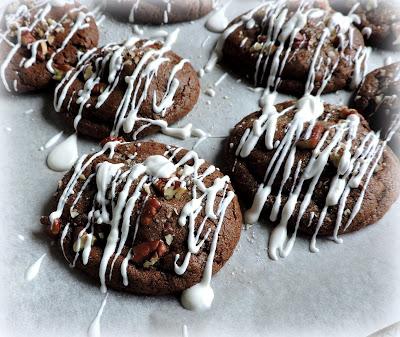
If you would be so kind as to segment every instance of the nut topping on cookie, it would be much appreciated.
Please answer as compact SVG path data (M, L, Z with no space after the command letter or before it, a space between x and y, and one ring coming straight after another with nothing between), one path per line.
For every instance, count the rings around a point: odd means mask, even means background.
M141 294L164 294L182 291L200 282L211 292L211 275L220 269L232 253L239 238L241 227L241 217L240 208L227 176L222 175L219 170L198 157L197 153L153 142L135 143L120 142L114 138L109 138L101 151L81 158L63 180L57 194L58 204L56 210L41 222L57 225L57 236L66 258L75 266L99 278L102 292L106 291L108 286ZM73 209L78 209L80 214L76 217L70 216ZM64 208L69 208L70 214L65 214ZM86 176L85 180L78 179L82 175ZM169 198L170 188L174 195ZM213 300L208 299L207 308Z

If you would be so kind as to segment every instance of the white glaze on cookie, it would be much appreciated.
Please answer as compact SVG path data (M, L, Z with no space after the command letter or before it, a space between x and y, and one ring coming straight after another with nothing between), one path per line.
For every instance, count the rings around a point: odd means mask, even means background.
M158 126L164 134L177 138L184 139L191 137L196 137L202 140L208 135L201 130L193 128L191 124L178 128L170 128L167 122L161 119L155 119L140 117L140 111L143 101L148 97L152 97L152 111L161 118L166 116L175 102L175 95L180 83L176 76L189 61L187 59L183 59L172 67L163 97L158 98L155 91L150 92L149 88L156 75L159 68L162 64L170 62L166 56L179 35L179 29L175 29L168 37L160 49L150 48L137 60L137 65L131 75L125 77L127 87L120 102L116 108L116 114L113 127L110 136L117 136L122 133L132 133L132 139L135 140L140 132L151 126ZM76 131L83 113L96 85L100 83L107 66L108 82L103 90L96 100L95 107L100 109L114 91L120 82L121 71L124 66L124 54L128 52L139 52L147 46L152 46L156 41L151 40L143 41L133 37L122 45L110 44L102 48L101 55L96 54L93 49L82 55L75 72L70 71L56 88L54 99L54 108L59 112L65 101L69 89L78 76L88 73L84 88L71 98L79 105L79 110L74 120L74 126ZM92 62L96 65L95 69L91 68L91 73L87 72L88 62ZM133 131L139 122L142 126ZM138 90L143 86L141 94ZM71 106L69 101L67 109Z
M292 48L295 35L305 26L308 17L317 13L315 9L305 10L302 6L287 20L288 11L282 2L266 5L265 18L271 21L265 32L266 40L260 49L278 46L274 54L265 58L260 54L255 70L254 79L256 83L264 79L267 64L271 63L267 79L267 86L260 100L262 115L254 121L252 128L245 130L236 150L236 156L244 158L250 155L260 138L264 135L266 150L276 151L266 170L263 183L259 185L252 206L245 214L245 223L252 224L257 222L266 202L271 194L273 185L278 175L282 177L279 190L269 216L270 220L278 223L270 235L268 252L271 259L275 260L288 255L293 247L300 221L308 215L310 224L316 214L307 213L317 183L331 155L337 153L343 144L343 153L339 159L337 174L333 178L310 245L310 250L317 253L316 238L330 207L338 206L337 220L333 236L335 242L342 242L337 236L340 227L347 228L359 211L365 194L361 192L358 200L347 223L342 223L343 213L349 193L353 189L359 187L362 179L369 181L368 177L373 174L373 163L381 157L384 146L379 140L379 135L372 132L368 133L351 156L350 150L355 140L359 123L359 117L353 114L333 127L335 135L326 145L329 130L326 130L313 152L312 157L305 168L301 170L301 162L295 164L296 144L301 138L308 139L314 127L324 112L324 107L320 96L340 61L333 62L329 57L324 61L327 65L321 86L315 96L311 95L314 89L315 76L321 65L322 60L321 51L323 45L332 33L337 33L340 38L339 49L352 44L353 22L358 22L359 18L354 14L355 6L347 16L337 13L328 17L328 21L323 31L311 61L304 96L295 104L278 113L274 107L281 73L288 58L288 53ZM355 67L351 86L357 86L362 80L369 51L366 47L360 47L352 60L342 54L347 61L354 63ZM277 143L275 137L277 118L295 110L294 118L287 128L283 140ZM294 213L296 204L300 206L294 230L290 238L287 231L288 222ZM282 189L293 174L291 192L287 201L282 205ZM252 24L251 15L241 19L241 24ZM308 189L302 192L304 182L310 182ZM283 48L287 45L287 53L283 55ZM301 193L305 193L303 200L299 200ZM222 36L219 42L223 41L227 36Z
M47 53L49 48L47 44L50 38L53 37L60 30L71 15L77 15L77 18L71 22L70 32L63 42L61 46L50 54L47 64L48 70L54 75L56 72L52 65L54 57L65 49L73 36L80 30L87 28L90 22L95 21L94 12L87 12L85 6L69 9L61 19L56 21L47 16L54 7L63 6L68 3L59 1L56 3L44 1L33 8L37 12L32 16L32 8L28 8L27 4L20 4L14 13L6 14L5 18L6 28L0 36L0 41L9 44L12 48L5 58L0 68L0 75L3 83L7 91L11 91L9 84L6 78L6 72L13 58L22 46L22 39L25 34L29 35L40 25L41 29L46 28L43 32L43 37L26 45L27 49L30 50L30 58L22 58L19 67L31 68L37 61L39 50ZM13 85L14 91L18 92L18 80L14 80ZM16 41L11 43L10 36L15 35ZM28 20L24 25L20 22L24 20Z
M287 1L281 0L280 1L270 2L259 5L242 16L222 33L208 61L203 70L206 73L212 71L217 63L222 57L222 52L225 41L229 36L239 28L244 30L249 29L253 29L256 24L254 17L256 13L262 12L264 16L262 20L262 27L264 42L257 42L252 46L259 54L254 75L254 82L256 86L259 83L267 76L275 80L280 81L280 77L291 51L296 33L300 31L307 23L309 19L318 20L328 28L330 32L328 36L322 37L319 40L323 42L333 34L337 34L340 42L339 49L341 52L341 57L349 63L357 64L353 77L353 82L359 84L359 82L365 72L365 65L369 54L363 49L354 57L345 54L344 50L348 47L352 48L353 44L354 22L359 23L361 19L354 12L358 7L354 6L347 15L336 12L332 14L317 8L306 9L312 6L313 0L302 1L297 10L290 17L286 2ZM266 74L270 59L278 54L285 58L281 60L275 57L276 63L270 65L269 74ZM248 38L244 36L240 46L243 47L247 42ZM271 52L272 47L277 47L277 52ZM288 43L289 47L282 44L282 40ZM285 55L283 55L283 49L287 49ZM274 69L274 67L279 67L279 69ZM272 85L270 82L267 87Z
M193 151L188 152L176 163L172 162L182 149L171 148L163 155L152 155L142 162L137 162L133 154L131 164L117 164L106 161L99 163L96 168L95 177L89 176L78 192L75 187L86 168L101 155L109 153L109 158L113 159L115 147L122 143L117 141L107 143L101 151L89 157L85 155L79 159L71 177L60 197L57 208L50 216L50 220L53 225L61 216L69 198L77 194L74 202L70 209L71 215L82 193L93 179L96 179L97 192L94 198L92 208L88 215L87 225L80 232L74 244L74 249L76 253L72 267L82 255L82 263L87 265L94 239L94 224L108 224L110 229L99 267L99 277L102 292L106 292L106 270L111 260L110 279L112 274L115 262L120 255L124 256L120 269L124 286L129 286L127 270L130 266L130 260L134 254L131 248L127 253L122 249L127 246L134 246L135 241L143 206L136 221L132 243L127 243L128 234L131 224L131 216L140 199L144 206L151 195L147 186L160 179L166 179L165 189L177 182L190 193L192 198L183 208L179 216L178 224L188 229L188 251L181 265L177 264L181 256L175 255L175 272L180 275L185 273L190 261L191 256L199 253L208 237L212 235L210 251L207 260L202 280L199 284L185 291L182 296L182 304L190 310L204 310L210 308L214 296L211 286L212 267L218 241L218 235L224 223L225 213L235 196L232 191L228 191L229 176L217 177L208 187L204 184L203 180L215 172L216 168L212 165L200 172L201 167L206 162ZM203 234L205 224L208 219L216 221L216 227L214 231L209 230ZM63 229L60 242L63 250L63 242L70 229L69 224ZM195 219L204 212L204 216L200 227L195 231ZM106 207L112 200L114 205L110 213ZM134 183L136 187L133 193L129 191ZM118 185L120 193L116 193Z

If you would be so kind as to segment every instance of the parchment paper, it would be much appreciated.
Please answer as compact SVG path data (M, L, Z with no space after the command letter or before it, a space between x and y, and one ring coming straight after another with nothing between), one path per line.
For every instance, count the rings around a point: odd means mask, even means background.
M327 240L318 240L319 254L309 253L307 237L298 239L291 255L286 259L275 262L268 259L266 251L270 228L262 222L243 233L233 258L211 282L216 295L211 311L199 314L184 310L176 297L140 297L111 291L101 320L102 336L181 336L184 323L188 326L189 336L365 336L400 319L400 283L398 251L400 244L399 216L400 206L398 202L379 223L356 233L344 236L344 243L339 245ZM71 270L56 248L50 246L39 222L40 216L49 212L47 204L63 174L50 171L44 163L48 152L39 150L50 138L61 130L66 130L65 136L72 132L60 123L52 107L52 93L21 96L4 95L0 102L0 136L1 146L0 170L1 282L0 336L84 336L103 299L97 284L76 270ZM178 126L190 122L219 137L225 137L231 128L244 116L256 110L260 94L249 91L245 82L237 83L237 77L230 74L216 89L217 95L212 98L203 94L227 70L219 66L215 71L202 79L202 94L195 108ZM170 30L181 28L180 36L174 48L181 56L191 59L197 69L204 65L218 36L205 30L204 19L195 22L159 27L144 27L144 37L159 29ZM133 33L132 25L106 17L101 26L101 44L125 40ZM223 138L211 138L201 144L197 150L202 157L217 164L221 161L218 155ZM47 253L38 277L29 283L24 280L24 273L43 253ZM228 17L233 18L259 2L234 0L228 8ZM386 56L391 55L394 61L400 58L387 52L373 51L369 64L370 70L382 65ZM150 138L169 143L191 147L195 140L181 141L161 135ZM327 101L346 104L350 93L341 92L323 97ZM98 145L92 141L80 139L81 153L98 149ZM200 45L210 36L204 48ZM280 94L279 102L287 98ZM26 114L27 109L33 109L32 113ZM17 235L23 235L25 240L21 240Z

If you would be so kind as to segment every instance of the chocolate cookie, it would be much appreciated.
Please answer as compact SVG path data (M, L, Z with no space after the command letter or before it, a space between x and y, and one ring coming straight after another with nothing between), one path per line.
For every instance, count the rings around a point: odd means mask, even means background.
M164 43L146 40L138 40L134 38L121 45L116 44L108 45L93 52L88 52L82 59L75 70L69 72L56 89L55 94L55 111L60 111L77 130L81 134L101 140L109 135L123 135L127 139L136 139L160 130L167 131L168 125L175 122L191 111L199 96L200 87L197 75L189 61L180 57L170 50L171 40Z
M285 256L290 252L297 230L312 235L311 250L316 252L315 242L317 235L330 236L339 241L338 235L358 230L376 222L382 217L397 198L400 190L400 164L393 152L379 139L379 135L371 131L366 121L356 110L322 103L318 97L306 96L297 101L290 101L276 105L276 110L268 115L257 112L246 117L234 127L227 143L225 172L232 176L232 183L250 208L245 214L245 223L255 223L263 210L269 222L276 226L270 236L269 253L274 260L278 255ZM287 229L292 231L293 235L286 245Z
M348 13L353 7L353 11L359 18L356 23L356 25L363 33L367 44L376 47L387 49L393 49L398 50L400 46L400 6L397 1L385 0L348 0L344 1L332 1L332 7L344 13Z
M188 21L195 20L204 16L210 12L214 7L214 0L124 0L116 1L108 0L106 3L106 10L118 18L122 20L140 24L164 24Z
M287 5L282 2L270 2L258 6L251 11L234 20L222 35L216 47L215 54L221 56L223 62L240 75L246 77L257 86L265 86L288 94L301 95L310 88L310 92L315 93L324 85L323 92L330 92L350 87L356 87L361 76L365 54L363 38L359 30L351 24L352 18L346 17L339 13L332 13L322 1L311 6L310 1L302 3L300 7L289 1ZM204 70L212 65L212 58ZM324 8L311 8L316 6ZM359 63L359 67L354 66Z
M357 109L367 120L373 129L381 132L381 135L384 139L397 122L398 123L400 104L399 94L400 90L400 63L396 63L377 69L368 74L359 88L354 97L353 107ZM390 144L396 153L400 153L400 136L397 132L393 137Z
M195 152L151 142L139 143L122 143L117 140L109 140L100 152L80 159L74 168L60 182L56 195L57 209L48 217L43 217L41 222L48 226L49 232L57 241L68 261L101 283L103 292L108 287L138 294L159 295L179 292L211 277L211 272L216 273L231 256L240 236L242 220L240 208L227 176L223 176L218 169L199 158Z
M54 80L61 80L62 74L77 64L80 55L90 49L97 46L99 37L98 29L93 14L76 2L55 1L51 2L20 0L7 7L3 20L0 42L0 48L1 78L6 90L15 93L26 93L46 88Z

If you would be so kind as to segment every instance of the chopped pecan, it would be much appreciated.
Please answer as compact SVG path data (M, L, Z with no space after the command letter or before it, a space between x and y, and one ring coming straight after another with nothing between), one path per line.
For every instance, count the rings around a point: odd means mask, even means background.
M27 46L27 45L32 43L36 41L35 37L32 35L30 31L23 31L21 34L21 43L23 46Z
M93 74L93 68L91 64L89 64L85 69L83 75L85 81L87 81Z
M92 90L92 93L95 95L99 95L104 92L104 91L106 87L107 86L103 83L97 83Z
M136 263L141 263L147 259L148 258L154 255L159 258L160 257L164 256L168 250L167 246L166 246L162 240L152 240L154 241L150 241L144 242L138 245L133 248L133 252L132 261Z
M298 48L305 42L306 38L303 33L297 32L294 38L293 44L293 48L296 49Z
M144 207L141 217L141 224L143 225L147 225L151 224L155 215L157 214L161 207L161 204L159 200L155 197L150 197L147 201Z
M264 45L258 42L257 42L250 48L250 52L260 52L262 50L263 46Z
M153 186L156 191L160 196L164 196L164 189L166 185L167 181L168 180L164 178L160 178L158 179L153 184Z
M165 234L165 239L168 246L169 246L171 245L174 238L172 234L167 234L166 236Z
M58 218L56 219L55 219L48 229L48 234L52 237L57 237L61 231L61 227L62 223L60 219Z
M47 39L49 45L52 46L54 44L55 40L55 36L53 35L49 35Z
M331 163L337 168L339 167L340 161L342 157L345 150L345 145L344 143L340 143L336 150L330 153L329 158Z
M358 114L357 110L346 107L343 107L339 109L339 114L340 118L346 119L349 115L354 114Z
M325 130L325 127L320 123L316 123L312 130L310 138L306 139L300 139L296 144L298 148L302 149L306 149L310 150L315 149L319 142Z
M265 35L258 35L257 38L257 42L261 43L265 43L267 40L267 36Z
M45 41L41 41L39 45L37 55L37 59L42 62L45 61L47 53L48 53L47 43Z
M73 68L73 67L68 64L59 64L55 63L53 66L54 70L54 76L53 76L55 80L60 81L62 80L67 72Z

